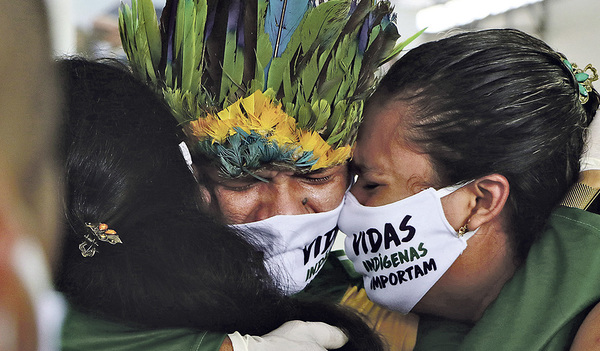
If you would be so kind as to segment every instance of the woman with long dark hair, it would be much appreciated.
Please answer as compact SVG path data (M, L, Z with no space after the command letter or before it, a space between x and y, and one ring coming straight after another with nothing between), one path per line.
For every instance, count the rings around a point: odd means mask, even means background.
M147 87L123 69L107 64L74 59L60 62L66 85L66 104L61 149L64 165L66 238L57 285L69 301L70 307L63 330L63 350L183 350L188 349L217 350L228 343L227 335L250 334L264 336L243 338L249 350L287 345L291 347L311 347L317 350L343 346L346 336L350 339L344 348L360 350L381 348L381 344L359 317L322 303L304 302L282 295L265 268L262 254L235 232L206 214L198 185L180 149L181 136L176 122L163 102ZM288 320L321 321L340 327L345 333L322 323L292 322L265 336Z
M340 215L340 229L347 234L346 252L362 275L370 298L386 307L404 312L412 311L421 315L416 345L416 350L564 350L569 348L582 322L592 308L600 309L600 216L560 203L578 180L587 131L599 105L599 97L591 82L599 78L592 65L578 66L540 40L519 31L506 29L464 33L424 44L409 52L393 65L368 103L359 134L353 162L359 177Z

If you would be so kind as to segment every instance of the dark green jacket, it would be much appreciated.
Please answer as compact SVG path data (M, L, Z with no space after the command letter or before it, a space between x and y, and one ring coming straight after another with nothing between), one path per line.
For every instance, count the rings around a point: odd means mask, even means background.
M474 326L432 318L422 317L420 321L417 342L415 350L445 350L493 351L498 350L568 350L579 327L587 314L600 300L600 216L586 211L560 206L552 215L548 227L541 240L533 245L524 264L504 287L495 302L487 308L483 316Z

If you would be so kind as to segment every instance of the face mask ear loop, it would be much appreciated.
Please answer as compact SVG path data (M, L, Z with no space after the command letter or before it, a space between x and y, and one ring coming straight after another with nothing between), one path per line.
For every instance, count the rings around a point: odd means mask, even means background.
M467 185L475 181L471 180L463 183L454 184L437 190L436 191L436 192L439 196L441 198L446 196Z
M472 231L468 231L466 232L461 236L465 241L469 239L477 233L480 228L476 228L476 229Z
M449 186L436 190L436 192L440 199L471 183L475 181L470 179L470 181L463 183L456 184ZM463 239L467 240L472 236L480 229L478 228L473 231L468 231L468 223L471 221L468 219L466 224L458 229L457 233L458 237L465 238Z
M351 187L355 184L356 184L358 179L358 175L354 175L350 177L350 179L349 184L346 190L346 192L350 191Z

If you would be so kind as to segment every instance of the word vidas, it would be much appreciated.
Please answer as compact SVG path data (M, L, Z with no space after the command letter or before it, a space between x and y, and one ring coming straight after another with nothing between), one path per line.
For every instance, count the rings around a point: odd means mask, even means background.
M406 215L402 220L398 227L400 232L407 232L405 236L401 238L400 237L391 223L384 223L383 234L377 228L370 228L365 231L361 231L357 234L353 234L352 248L356 257L360 254L359 249L362 248L364 254L369 253L369 245L370 247L370 252L376 252L380 249L382 244L387 251L393 242L395 246L400 246L402 242L406 243L412 240L416 233L416 228L408 224L409 220L413 217L410 215Z

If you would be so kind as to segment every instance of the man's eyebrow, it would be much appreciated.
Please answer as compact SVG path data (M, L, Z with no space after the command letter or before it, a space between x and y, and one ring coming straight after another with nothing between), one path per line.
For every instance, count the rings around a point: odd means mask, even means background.
M319 169L305 173L305 175L307 175L318 174L323 173L330 169L331 168L321 168Z
M307 175L318 174L323 173L329 171L334 168L339 166L337 165L336 165L328 167L320 168L316 170L305 173L302 175Z
M233 178L225 175L225 176L219 173L215 176L213 180L219 183L228 182L229 182L242 181L240 182L248 181L255 178L250 175L244 175L239 177Z

